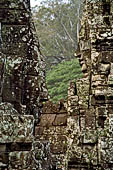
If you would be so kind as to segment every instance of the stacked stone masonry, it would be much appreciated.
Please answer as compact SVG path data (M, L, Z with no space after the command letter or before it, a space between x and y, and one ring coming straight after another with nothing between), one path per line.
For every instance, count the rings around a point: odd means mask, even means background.
M61 101L57 104L54 104L50 101L49 101L44 104L41 117L40 116L40 121L38 125L37 125L35 129L35 133L36 139L40 140L41 141L49 141L50 145L50 149L52 156L52 162L54 167L53 170L59 169L60 170L64 169L65 167L65 159L67 148L67 130L66 132L67 124L67 118L68 114L67 113L67 109L66 109L64 104L63 101Z
M68 93L68 97L67 102L60 101L57 105L49 101L45 102L48 97L45 81L44 61L40 51L38 40L35 34L35 29L32 20L30 6L30 0L0 0L0 170L83 170L113 170L113 58L113 8L113 4L112 0L85 0L84 4L84 8L79 37L78 48L76 55L80 62L84 76L82 79L77 80L76 84L71 81Z
M72 82L69 90L68 101L68 113L70 116L67 122L67 127L71 132L68 138L68 148L67 152L68 168L70 170L76 170L80 169L85 170L89 169L92 170L113 170L113 0L85 0L85 6L84 11L81 23L81 27L79 37L79 45L78 50L76 54L79 59L84 74L84 78L81 79L76 82L76 87Z

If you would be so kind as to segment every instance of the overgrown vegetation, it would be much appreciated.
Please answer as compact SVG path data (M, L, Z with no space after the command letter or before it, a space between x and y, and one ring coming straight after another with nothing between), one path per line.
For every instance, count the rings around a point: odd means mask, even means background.
M48 71L46 76L47 84L49 92L49 94L52 100L53 101L55 102L63 98L66 99L67 95L68 87L69 87L69 83L71 80L75 80L82 77L81 66L80 68L79 61L77 59L73 59L70 61L66 61L61 63L56 66L55 65L52 69Z

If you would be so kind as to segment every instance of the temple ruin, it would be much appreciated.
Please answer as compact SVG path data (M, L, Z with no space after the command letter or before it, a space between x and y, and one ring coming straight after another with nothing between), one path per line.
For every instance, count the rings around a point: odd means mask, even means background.
M76 84L72 81L68 90L68 97L67 102L60 101L57 105L48 100L48 94L45 81L45 63L40 50L38 39L36 35L35 28L32 19L30 5L30 0L0 0L0 114L0 170L113 170L113 4L112 0L84 0L84 9L79 36L78 49L75 55L79 59L84 75L82 79L77 80Z

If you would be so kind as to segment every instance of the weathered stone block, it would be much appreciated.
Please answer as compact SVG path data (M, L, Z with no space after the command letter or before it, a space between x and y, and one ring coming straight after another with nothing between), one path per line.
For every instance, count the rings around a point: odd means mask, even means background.
M97 147L98 146L94 145L88 144L90 145L83 145L83 162L86 163L86 162L93 165L97 165L98 164L97 153L98 155L97 151Z
M0 142L3 143L19 142L23 142L27 143L28 142L32 142L33 140L33 132L34 120L33 116L28 115L24 116L8 115L2 115L4 116L0 116L1 125L0 128Z
M83 144L96 144L96 143L98 139L98 135L95 130L85 130L83 134Z
M17 43L19 44L20 43L27 43L29 41L28 30L29 32L28 28L29 29L27 26L19 25L18 26L16 25L8 26L10 25L3 25L2 28L2 39L3 43L7 43L5 44L11 43L10 45Z
M65 153L67 149L67 137L63 135L59 135L57 136L56 134L55 136L51 136L50 140L50 144L51 152L55 154L58 154Z
M0 168L4 168L2 167L6 168L8 164L9 161L8 154L7 152L0 152Z
M26 1L23 0L22 1L18 1L18 0L7 0L7 3L6 0L2 0L0 1L0 7L2 7L3 6L4 8L11 8L11 9L14 8L14 9L24 9L26 7L28 8L30 7L30 1L29 0L26 0ZM23 4L25 4L23 5ZM25 5L25 6L24 6Z
M0 152L5 152L6 150L6 144L0 144Z
M54 162L52 155L50 151L50 145L49 141L39 141L35 140L34 144L33 142L32 155L32 165L30 170L33 169L41 169L45 170L48 169L54 169L57 167L55 166L53 160Z
M21 10L18 10L18 13L17 10L13 10L13 11L10 9L0 9L0 21L2 21L2 23L12 23L16 24L14 23L19 24L23 24L24 25L25 23L25 26L28 22L30 17L26 11L25 9L25 11ZM17 19L18 17L18 21Z
M56 117L56 114L42 114L40 118L40 126L52 126L54 121Z
M26 169L32 169L30 168L31 166L32 161L31 163L32 160L31 153L26 151L22 152L13 152L9 153L9 170L16 169L20 170L24 169L28 170Z
M76 115L74 116L79 115L79 106L71 106L67 108L68 114L68 115L73 116L74 115Z
M90 115L90 116L87 115L85 119L85 123L86 129L88 127L90 129L96 129L96 121L95 117Z
M43 135L44 129L44 127L37 126L36 128L35 126L35 136L39 135Z
M65 114L59 114L58 116L57 114L54 120L53 125L58 126L66 126L67 124L67 115Z
M85 116L80 116L80 128L83 130L85 130L86 126L85 125Z

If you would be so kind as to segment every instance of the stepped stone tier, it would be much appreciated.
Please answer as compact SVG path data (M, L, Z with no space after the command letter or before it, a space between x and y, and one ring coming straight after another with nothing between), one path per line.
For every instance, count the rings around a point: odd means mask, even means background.
M69 86L67 103L60 100L58 104L54 104L50 101L46 101L48 97L45 81L44 61L40 51L38 39L35 34L35 29L32 20L30 8L30 0L0 0L0 170L113 170L113 4L112 0L85 0L84 4L84 8L79 37L78 48L76 55L80 62L84 76L82 79L77 80L76 84L72 81Z

